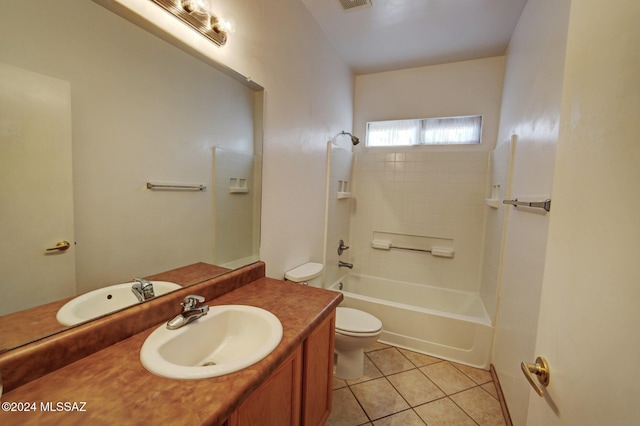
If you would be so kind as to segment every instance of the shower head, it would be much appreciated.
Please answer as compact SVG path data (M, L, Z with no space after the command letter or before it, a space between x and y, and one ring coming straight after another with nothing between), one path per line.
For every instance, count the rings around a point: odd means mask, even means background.
M343 131L340 133L343 135L349 135L351 139L351 141L354 146L358 144L360 142L359 138L358 138L350 133Z

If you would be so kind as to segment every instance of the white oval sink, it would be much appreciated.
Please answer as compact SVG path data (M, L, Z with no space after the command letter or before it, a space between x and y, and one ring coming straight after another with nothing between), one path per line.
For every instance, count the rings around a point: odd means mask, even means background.
M63 325L69 326L77 324L139 303L136 297L131 290L134 282L126 283L109 286L92 291L79 296L69 301L58 310L56 317L57 321ZM151 281L153 285L155 295L158 296L183 287L174 283L162 281Z
M176 379L200 379L220 376L238 371L260 361L272 352L280 343L283 333L282 325L276 316L261 308L243 305L222 305L210 307L208 314L176 330L168 330L165 323L157 328L145 341L141 349L140 358L144 367L152 373L164 377Z

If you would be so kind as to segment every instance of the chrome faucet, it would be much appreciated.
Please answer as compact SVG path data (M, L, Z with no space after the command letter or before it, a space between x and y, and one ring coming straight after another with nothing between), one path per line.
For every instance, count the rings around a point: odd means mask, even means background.
M155 297L154 289L153 288L153 284L149 281L145 279L141 278L132 278L135 282L132 287L131 290L138 300L140 302L151 299L151 298Z
M209 309L208 305L195 306L199 303L204 302L205 298L198 295L187 295L181 304L183 311L171 320L167 322L166 329L174 330L180 328L201 317L207 314Z
M349 249L349 246L347 246L344 244L344 240L340 239L337 251L338 255L342 255L342 254L344 251Z
M353 269L353 265L352 263L342 262L344 261L339 261L339 267L346 267L350 269Z

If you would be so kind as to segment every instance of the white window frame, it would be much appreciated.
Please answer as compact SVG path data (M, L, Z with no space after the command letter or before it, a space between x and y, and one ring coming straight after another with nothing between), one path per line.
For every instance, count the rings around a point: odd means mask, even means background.
M366 128L366 147L372 148L419 146L436 146L465 145L476 146L481 144L483 115L468 115L466 116L438 117L416 119L376 121L368 122ZM373 131L381 132L377 138L371 135Z

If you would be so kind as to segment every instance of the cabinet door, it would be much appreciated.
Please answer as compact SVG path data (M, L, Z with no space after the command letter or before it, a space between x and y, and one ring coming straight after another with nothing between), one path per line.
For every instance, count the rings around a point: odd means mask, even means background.
M298 347L271 375L260 387L249 396L232 415L228 422L229 426L282 425L296 426L300 424L300 400L302 357L302 348Z
M324 320L309 336L304 343L304 353L302 407L302 424L306 426L313 426L324 425L331 412L332 398L332 385L335 330L335 311Z

